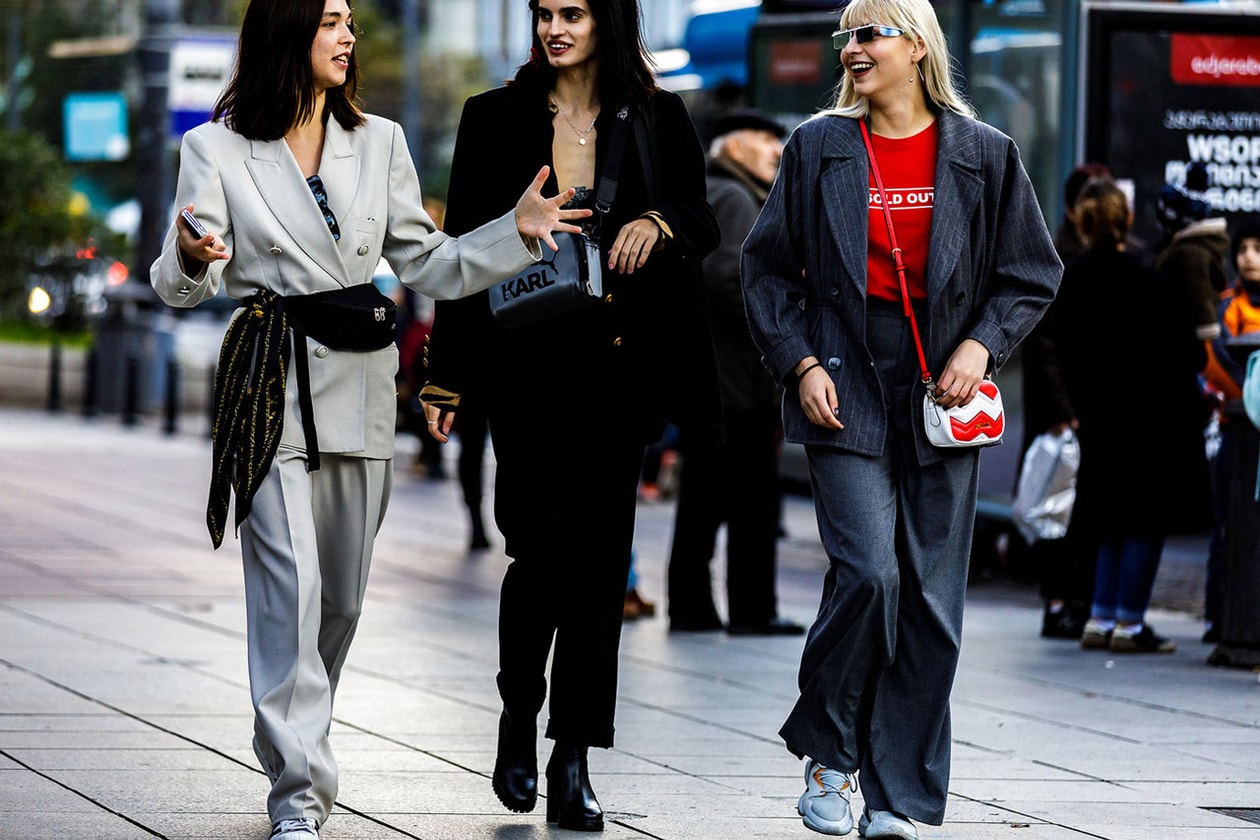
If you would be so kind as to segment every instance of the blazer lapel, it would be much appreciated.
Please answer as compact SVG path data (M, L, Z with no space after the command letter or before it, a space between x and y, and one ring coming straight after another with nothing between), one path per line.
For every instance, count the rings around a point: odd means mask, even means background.
M272 141L251 140L251 158L245 163L262 199L292 239L289 247L296 246L325 271L331 279L340 286L347 275L345 264L330 231L302 173L283 139Z
M353 142L351 133L346 131L335 118L329 117L319 173L328 195L329 205L342 231L342 236L338 243L344 261L347 249L353 249L358 238L352 235L353 227L358 223L355 205L360 182L359 177L361 158Z
M845 272L858 288L859 294L864 298L867 279L867 252L869 205L869 182L867 156L855 120L837 117L818 117L830 121L829 129L824 136L821 158L820 184L824 207L832 232L833 241ZM828 200L837 196L858 196L858 201Z
M933 304L946 287L957 263L964 243L967 239L969 223L982 194L983 184L981 174L980 146L974 122L947 110L939 115L937 164L928 260L926 275L929 304Z

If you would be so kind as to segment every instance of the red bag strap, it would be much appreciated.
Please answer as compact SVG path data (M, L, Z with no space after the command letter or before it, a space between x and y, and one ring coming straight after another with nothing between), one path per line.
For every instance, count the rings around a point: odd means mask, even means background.
M870 168L875 181L887 227L894 265L899 279L905 313L910 322L920 364L922 381L931 393L932 376L928 369L917 323L910 301L901 250L897 242L891 213L865 119L858 119L868 154Z

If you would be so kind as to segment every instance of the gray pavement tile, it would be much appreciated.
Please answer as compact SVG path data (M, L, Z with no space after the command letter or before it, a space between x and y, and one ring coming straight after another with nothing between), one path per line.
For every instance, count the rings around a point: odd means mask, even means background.
M76 813L96 814L102 811L100 807L51 780L9 761L0 770L0 830L7 824L12 825L21 819L20 815L33 815L45 820L48 814ZM0 833L0 837L21 838L20 834L10 834Z
M235 811L264 813L268 784L265 775L222 760L217 769L179 770L63 770L51 775L60 783L110 808L133 816L157 812L214 813L230 802Z
M7 753L27 765L55 776L61 771L114 771L137 770L179 771L207 771L224 769L224 761L222 757L206 750L193 748L155 747L136 749L93 749L75 746L58 749L36 748L6 748Z
M150 730L144 724L127 717L109 712L102 712L94 714L78 714L0 713L0 738L7 732L134 732Z
M611 820L607 820L605 830L598 835L563 830L547 825L541 806L538 810L529 815L497 814L401 814L388 816L388 823L426 840L524 840L561 840L596 837L618 840L641 840L643 833ZM331 820L325 840L348 840L356 835L333 835L335 828ZM632 824L637 821L626 819L625 824Z
M31 814L9 815L0 812L0 837L16 840L66 840L70 838L91 838L95 840L152 840L154 833L106 811L96 809L90 813L56 813L45 815Z

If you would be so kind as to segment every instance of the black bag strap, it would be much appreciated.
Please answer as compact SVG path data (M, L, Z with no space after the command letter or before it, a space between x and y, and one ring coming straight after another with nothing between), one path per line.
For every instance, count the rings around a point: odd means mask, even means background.
M631 122L629 106L623 106L616 115L615 122L603 168L603 174L597 189L595 200L596 209L599 214L599 223L601 228L605 216L611 209L618 187L618 181L629 126Z

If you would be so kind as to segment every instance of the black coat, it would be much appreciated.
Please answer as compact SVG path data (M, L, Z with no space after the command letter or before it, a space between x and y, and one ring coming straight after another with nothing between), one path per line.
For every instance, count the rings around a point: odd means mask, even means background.
M733 168L737 164L712 161L708 171L708 195L722 232L722 243L705 260L703 266L703 284L717 358L723 405L728 412L733 410L777 413L780 403L780 389L762 363L760 351L754 343L749 329L740 277L740 254L744 240L754 225L764 203L764 191L759 195L752 185L751 176L739 177Z
M1165 279L1136 256L1111 249L1091 250L1066 268L1058 305L1052 311L1065 384L1080 421L1081 462L1073 517L1092 532L1112 525L1146 534L1205 528L1209 522L1211 497L1203 439L1204 414L1197 376L1204 364L1204 348L1179 308Z
M717 245L719 234L713 211L706 199L704 154L686 109L678 95L661 91L648 102L659 146L648 159L656 184L647 184L643 150L633 133L626 143L615 200L602 229L605 258L619 228L650 210L659 211L675 238L631 276L620 276L604 267L604 302L593 308L526 327L505 329L491 319L486 292L437 307L429 357L429 381L463 394L483 390L490 413L527 409L532 414L555 410L563 413L582 401L598 400L634 415L650 438L664 418L681 423L716 425L721 413L711 344L700 301L698 269L701 258ZM457 235L511 210L542 165L551 165L553 126L545 92L514 84L469 98L462 115L452 165L446 223L447 232ZM597 121L596 172L600 176L618 105L604 103ZM545 196L559 192L553 173L544 188Z

